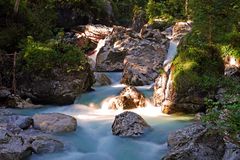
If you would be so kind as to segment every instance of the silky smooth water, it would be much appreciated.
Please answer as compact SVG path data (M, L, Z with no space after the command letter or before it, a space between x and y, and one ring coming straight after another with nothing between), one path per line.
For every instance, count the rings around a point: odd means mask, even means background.
M125 138L113 136L111 132L111 126L115 116L123 111L115 111L101 108L108 104L106 98L117 95L124 86L119 84L118 83L122 73L108 73L108 75L114 82L111 86L99 87L95 88L95 91L84 94L76 99L75 104L67 106L47 106L43 108L36 109L14 110L14 112L26 115L32 115L38 113L62 113L77 117L78 124L77 131L72 133L58 134L56 136L65 143L65 149L63 152L50 154L38 155L34 155L29 159L34 160L158 160L166 154L167 150L167 137L169 133L190 124L192 117L189 115L166 115L161 113L161 108L152 106L152 104L148 101L146 108L132 110L141 115L152 128L152 130L148 132L143 136L139 138ZM151 86L138 87L138 89L144 93L146 97L151 97L153 91Z

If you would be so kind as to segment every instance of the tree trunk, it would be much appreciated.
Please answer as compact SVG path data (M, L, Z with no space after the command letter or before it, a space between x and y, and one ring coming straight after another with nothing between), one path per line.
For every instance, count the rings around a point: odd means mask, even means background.
M185 15L189 21L190 18L189 15L189 0L185 0Z
M19 9L20 0L16 0L15 3L14 10L14 14L17 14Z

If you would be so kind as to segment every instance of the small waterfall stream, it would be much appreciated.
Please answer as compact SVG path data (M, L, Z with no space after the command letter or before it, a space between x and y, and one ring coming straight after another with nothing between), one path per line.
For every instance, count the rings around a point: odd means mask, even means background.
M161 113L161 107L155 107L150 102L146 103L146 107L138 109L130 110L141 115L152 128L152 131L146 133L143 137L137 138L123 138L111 135L111 126L115 116L124 111L118 111L106 109L109 102L110 97L116 96L124 88L124 84L120 84L120 80L122 76L122 72L110 72L105 74L112 80L113 84L108 86L94 87L94 91L82 94L81 96L76 99L74 104L66 106L45 106L42 108L37 109L13 110L16 114L31 115L38 113L61 113L73 116L77 119L78 123L77 131L72 133L58 134L57 137L65 143L65 148L64 152L41 155L34 154L30 159L33 160L159 160L167 153L167 137L169 133L190 124L192 117L191 115L166 115ZM176 55L178 41L171 40L168 52L164 63L166 73L170 71L172 61ZM153 89L150 84L149 86L136 87L138 90L142 92L145 96L150 99L153 93ZM106 43L103 39L98 45L96 52ZM96 54L92 54L90 58L92 59L93 63L96 63ZM169 80L166 81L170 83Z
M78 121L77 131L72 133L58 134L58 138L65 142L65 150L64 152L41 155L33 155L30 160L159 160L167 151L167 137L170 132L183 127L191 123L191 116L163 115L159 107L155 107L148 103L146 108L132 110L142 116L153 129L152 131L139 138L122 138L112 135L111 130L111 126L115 115L123 111L105 110L101 108L105 105L104 100L109 97L117 95L124 86L119 83L121 77L121 73L106 73L114 83L109 86L99 87L95 87L95 91L90 92L82 95L76 99L75 104L67 106L45 106L44 108L20 110L13 110L17 113L27 115L32 115L36 113L52 113L54 112L67 114L75 117ZM147 97L151 97L153 92L150 86L137 87Z

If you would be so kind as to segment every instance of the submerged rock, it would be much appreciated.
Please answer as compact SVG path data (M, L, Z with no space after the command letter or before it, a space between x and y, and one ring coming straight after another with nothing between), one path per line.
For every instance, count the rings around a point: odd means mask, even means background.
M45 114L35 114L33 117L33 125L35 129L38 129L42 131L52 132L56 133L61 132L71 132L76 130L77 126L77 120L73 117L71 116L58 113L47 113Z
M95 86L100 86L111 85L112 83L110 79L106 74L99 72L95 72L94 74L96 81L94 85Z
M142 135L148 129L150 129L150 127L145 121L142 117L137 114L133 112L126 111L116 116L114 121L112 125L112 134L114 135L128 137L137 137Z
M47 153L51 153L63 150L64 146L63 142L62 142L55 137L49 134L47 134L41 131L33 129L28 129L30 130L25 130L20 133L19 136L21 136L26 142L30 143L31 148L34 153L39 154Z
M200 124L195 124L190 126L183 129L178 130L175 132L170 134L168 138L168 142L169 150L168 154L162 159L167 160L201 160L205 159L214 160L219 160L223 157L225 149L225 144L222 136L219 135L216 130L211 130Z
M146 102L146 100L143 94L136 89L135 87L131 86L127 86L121 91L119 96L113 98L111 106L111 109L132 109L140 107L144 107Z

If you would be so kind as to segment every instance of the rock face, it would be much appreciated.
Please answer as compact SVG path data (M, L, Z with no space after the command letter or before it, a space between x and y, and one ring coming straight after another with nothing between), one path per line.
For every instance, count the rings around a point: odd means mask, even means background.
M172 73L173 75L172 68L168 76L166 73L162 73L156 80L154 87L153 101L155 106L163 106L162 112L168 114L172 114L178 112L191 113L195 113L200 112L204 110L204 100L205 94L190 89L186 92L177 92L174 86L173 82L173 78Z
M100 86L111 85L112 83L110 79L106 74L99 72L94 72L94 74L96 81L94 85L95 86Z
M225 149L225 144L222 136L221 136L215 131L207 129L207 128L200 124L196 124L189 127L182 129L179 130L174 133L171 133L168 138L168 142L169 150L168 154L162 159L167 160L200 160L205 159L218 160L223 158Z
M116 116L114 121L112 125L112 134L114 135L128 137L137 137L142 135L143 133L144 135L145 130L150 129L150 127L145 121L142 117L137 114L133 112L126 111Z
M116 26L113 29L112 33L102 40L98 47L95 51L96 57L96 65L95 67L97 71L115 71L124 70L122 82L123 83L131 85L140 85L149 84L154 81L158 74L157 73L162 65L168 43L168 41L162 33L158 30L152 30L148 32L144 31L140 34L137 33L127 28Z
M94 77L89 65L90 64L86 64L85 70L77 72L73 72L67 73L58 68L53 69L49 75L39 73L33 74L22 73L21 75L18 75L18 86L19 94L23 97L29 97L34 103L45 104L57 104L62 105L69 104L73 103L76 97L82 93L86 91L93 85L94 81Z
M119 96L113 98L112 102L110 106L111 109L122 109L120 110L128 109L132 109L140 107L144 107L146 102L146 100L143 94L136 89L135 87L131 86L127 86L121 91Z
M129 55L126 56L124 60L124 67L123 76L121 82L121 83L131 85L138 86L147 85L153 83L154 81L158 76L159 71L162 66L164 57L166 52L165 51L165 50L160 47L158 47L158 44L154 44L153 42L147 42L146 40L146 43L135 48L128 52Z
M77 124L77 120L73 117L66 115L58 113L48 113L46 114L37 114L33 116L33 125L35 129L38 129L42 131L52 132L56 133L61 132L71 132L76 130Z
M204 98L206 94L206 93L199 92L195 90L194 90L190 87L183 91L179 90L178 91L174 85L174 80L173 73L175 69L174 65L172 65L172 61L176 55L177 51L177 46L182 38L188 33L191 31L191 23L189 22L177 22L174 27L173 25L172 34L172 39L170 43L170 47L171 47L168 52L168 53L165 58L164 65L162 72L158 77L155 82L154 88L154 92L153 97L154 105L158 106L162 106L164 114L165 113L170 114L178 112L190 113L194 113L201 112L204 108ZM183 85L186 83L183 79L182 82L177 82L183 84L177 84L185 87L187 85ZM171 45L176 45L175 47Z

